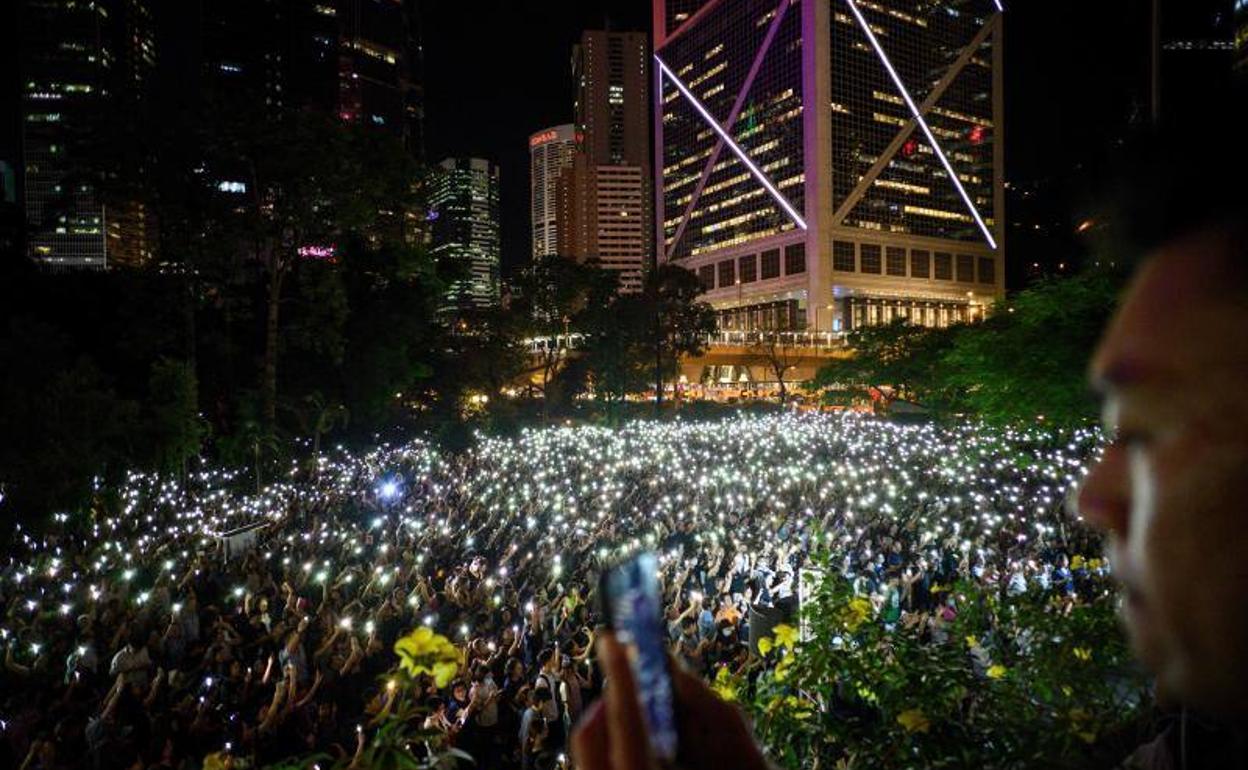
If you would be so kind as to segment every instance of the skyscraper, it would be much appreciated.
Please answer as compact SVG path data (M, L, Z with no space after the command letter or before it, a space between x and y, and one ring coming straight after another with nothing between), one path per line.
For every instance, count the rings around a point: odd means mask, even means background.
M328 0L313 3L212 0L203 4L201 22L205 73L217 92L226 91L271 108L309 108L352 122L386 130L403 139L414 156L423 156L423 101L420 24L415 0Z
M336 86L336 111L342 119L385 128L402 137L415 157L423 155L423 97L419 17L415 0L380 2L373 0L334 0L321 4L310 4L310 12L323 29L311 34L312 46L330 46Z
M21 0L19 8L22 134L26 220L28 224L28 255L51 269L104 269L112 261L139 264L149 259L152 236L142 196L135 191L141 186L141 158L127 168L119 168L101 140L107 124L118 130L126 119L138 119L146 100L149 73L155 62L155 36L147 0L99 0L89 3L52 3ZM106 200L100 181L123 174L134 174L122 184L111 178L110 200Z
M461 276L453 283L447 296L447 310L496 306L500 300L499 270L501 247L499 216L499 174L497 166L485 160L474 158L448 158L439 163L430 186L429 203L432 226L432 254L441 263L450 263L460 268Z
M574 49L573 66L577 88L576 125L580 140L576 158L558 184L558 254L581 261L597 259L603 267L618 272L622 291L640 291L643 271L653 257L652 182L649 118L649 44L644 33L587 31Z
M557 253L559 244L558 226L557 186L562 172L571 166L577 149L577 131L573 124L565 124L537 132L530 137L529 144L531 159L531 216L533 249L532 256L537 259Z
M657 226L662 257L697 271L724 327L841 330L903 318L932 327L975 318L1004 291L1001 9L993 0L946 0L921 4L884 0L742 0L738 2L674 3L655 0Z

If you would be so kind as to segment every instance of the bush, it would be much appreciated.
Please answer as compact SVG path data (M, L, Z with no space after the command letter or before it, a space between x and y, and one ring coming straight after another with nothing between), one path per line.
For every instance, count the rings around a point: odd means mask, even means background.
M1113 767L1144 739L1143 728L1151 701L1144 676L1134 666L1115 614L1116 595L1106 585L1094 584L1091 595L1077 603L1039 591L1012 598L967 582L952 587L959 615L933 635L922 614L911 615L895 631L884 628L866 599L853 596L849 584L838 576L826 579L803 612L806 636L800 643L787 628L768 644L768 666L740 679L722 671L714 686L722 695L742 702L771 756L785 768Z

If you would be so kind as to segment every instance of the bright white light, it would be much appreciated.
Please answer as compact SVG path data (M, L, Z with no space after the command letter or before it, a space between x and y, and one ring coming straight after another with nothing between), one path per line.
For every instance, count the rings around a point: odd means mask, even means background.
M855 0L845 0L885 67L922 131L944 167L954 185L969 209L992 249L997 249L997 244L990 231L960 180L922 115L863 15L858 8Z
M788 201L723 128L719 123L702 105L692 93L676 76L656 54L655 59L662 73L666 75L682 94L747 168L781 206L796 224L803 230L809 229L806 222Z

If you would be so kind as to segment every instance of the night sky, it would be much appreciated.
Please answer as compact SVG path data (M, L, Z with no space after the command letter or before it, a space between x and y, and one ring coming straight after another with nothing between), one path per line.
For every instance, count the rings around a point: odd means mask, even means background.
M602 25L607 18L618 29L649 30L649 0L537 0L477 2L462 0L425 0L424 11L428 157L433 162L452 154L485 156L501 164L505 273L528 260L529 251L527 138L533 131L572 119L571 47L584 28ZM1083 159L1095 157L1123 133L1133 112L1147 113L1149 3L1143 0L1110 3L1081 0L1022 0L1008 5L1006 37L1007 73L1007 178L1014 181L1031 180L1071 169Z

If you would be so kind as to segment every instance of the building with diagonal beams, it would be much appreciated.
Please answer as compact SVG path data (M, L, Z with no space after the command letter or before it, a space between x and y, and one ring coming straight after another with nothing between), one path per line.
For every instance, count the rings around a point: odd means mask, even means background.
M1004 292L1002 6L993 0L654 0L656 226L660 257L683 265L699 274L724 330L843 330L905 318L928 327L975 320Z

